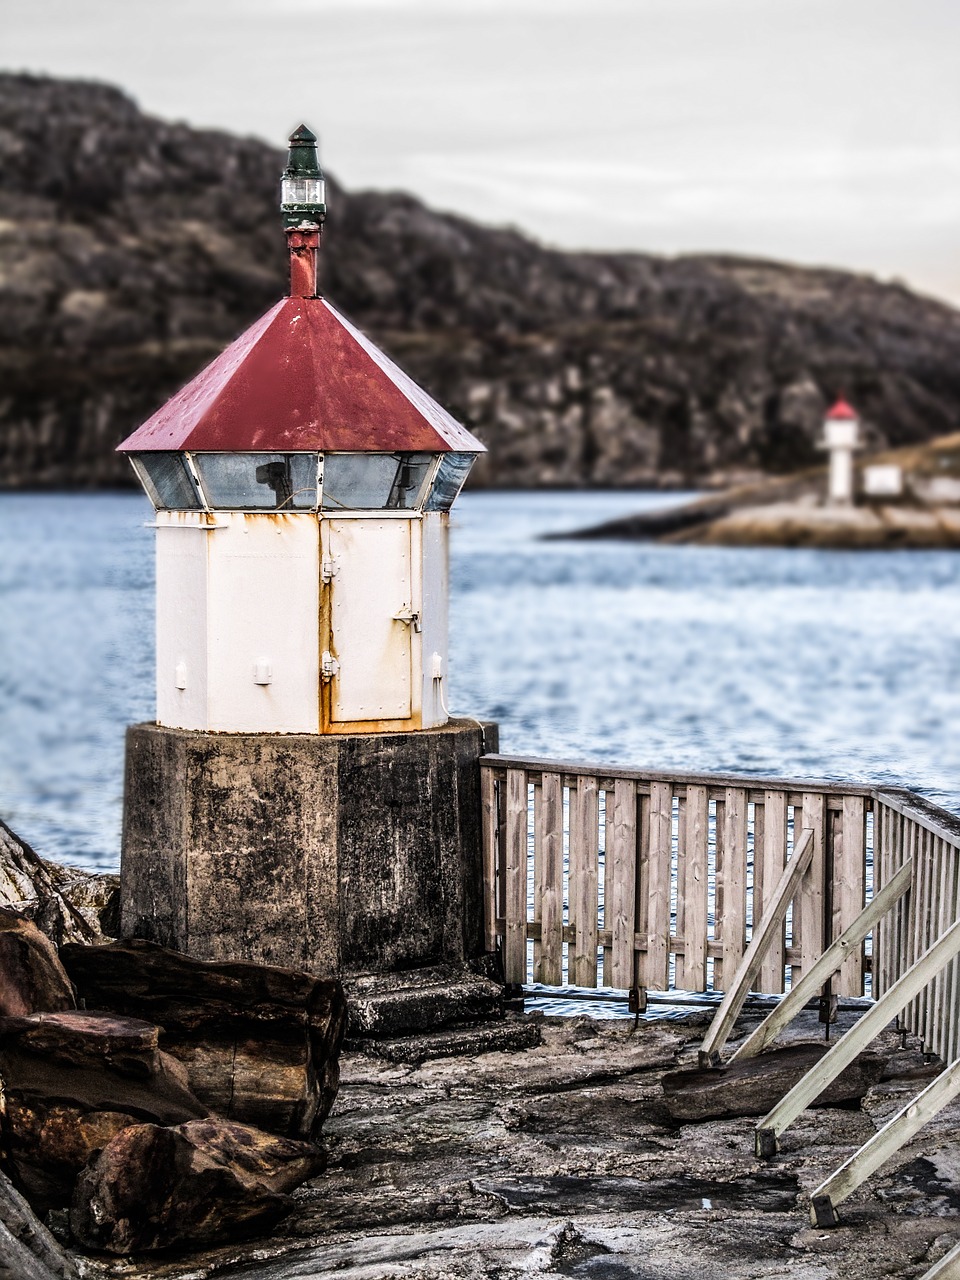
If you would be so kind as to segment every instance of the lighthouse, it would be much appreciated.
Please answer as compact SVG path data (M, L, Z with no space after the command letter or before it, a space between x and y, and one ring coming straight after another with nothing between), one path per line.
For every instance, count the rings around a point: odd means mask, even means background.
M854 479L853 452L860 447L859 421L856 412L844 399L840 397L827 413L824 422L824 432L821 448L828 451L828 502L832 505L850 505L854 499Z
M483 445L317 292L317 259L327 206L315 135L303 125L292 135L280 202L290 261L290 292L118 447L131 461L156 514L156 722L128 731L121 889L123 930L210 959L255 959L337 976L470 960L480 949L479 757L485 745L478 723L450 721L447 695L448 513Z

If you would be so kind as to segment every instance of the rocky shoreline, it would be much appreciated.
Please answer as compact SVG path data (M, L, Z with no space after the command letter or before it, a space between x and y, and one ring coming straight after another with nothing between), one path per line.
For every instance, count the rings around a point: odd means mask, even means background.
M952 550L960 548L960 435L954 434L925 445L871 454L860 462L900 467L905 477L904 495L895 499L860 498L849 506L828 505L825 500L826 473L824 468L808 469L793 477L746 483L666 510L629 516L549 538L638 540L680 545L788 547L833 550ZM942 501L938 495L948 490L951 501Z
M694 1094L697 1054L713 1010L689 1008L633 1020L515 1014L449 1031L353 1037L339 1056L339 1089L321 1133L312 1127L313 1143L262 1134L245 1160L246 1191L230 1190L220 1240L172 1236L159 1252L105 1253L93 1240L106 1238L102 1208L133 1194L109 1162L128 1155L127 1168L178 1169L178 1178L223 1165L225 1148L250 1131L239 1121L201 1115L171 1128L119 1121L81 1172L70 1216L52 1200L44 1227L5 1179L0 1187L0 1275L21 1280L213 1280L303 1280L309 1276L469 1280L519 1275L614 1280L834 1280L920 1277L960 1239L960 1102L949 1107L843 1206L836 1230L810 1227L809 1193L942 1067L889 1027L873 1046L851 1095L805 1114L783 1136L778 1157L764 1162L754 1156L753 1130L773 1074L761 1071L721 1102L711 1080L699 1104ZM32 930L31 918L63 932L57 885L81 882L92 899L91 879L42 863L4 827L0 896L10 937ZM122 975L122 958L88 919L82 928L68 907L65 918L86 937L60 950L79 989L111 999L139 982ZM17 1035L51 1037L60 1020L103 1017L68 1012L6 1018L0 1056L7 1063ZM824 1029L811 1009L782 1037L783 1053L805 1059L822 1047ZM19 1179L24 1168L10 1122L24 1086L10 1079L1 1125L4 1167ZM171 1221L182 1231L227 1192L206 1174ZM198 1021L224 1026L223 989L193 1007ZM155 971L135 998L159 1017L163 986ZM195 1054L178 1086L209 1087L209 1064L198 1074ZM185 1025L186 994L163 1015L168 1028ZM739 1020L731 1044L752 1030L762 1012L748 1009ZM154 1054L139 1024L120 1032L138 1038L133 1057ZM126 1234L143 1210L136 1196L118 1221ZM54 983L41 998L70 1005L74 995ZM839 1032L860 1016L856 1002L839 1013ZM167 1030L159 1043L185 1057ZM248 1095L265 1115L256 1083ZM39 950L57 958L48 937ZM89 1242L78 1251L76 1231Z

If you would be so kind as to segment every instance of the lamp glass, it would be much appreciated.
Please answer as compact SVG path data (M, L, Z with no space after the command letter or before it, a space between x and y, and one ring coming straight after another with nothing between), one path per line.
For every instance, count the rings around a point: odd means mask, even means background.
M314 511L317 505L317 453L312 453L200 453L193 456L208 504L212 509Z

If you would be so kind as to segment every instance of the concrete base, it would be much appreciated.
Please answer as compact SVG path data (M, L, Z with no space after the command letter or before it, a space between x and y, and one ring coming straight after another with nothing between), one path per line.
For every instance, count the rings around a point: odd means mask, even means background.
M478 759L484 750L496 750L496 726L487 726L485 736L474 722L453 722L439 729L376 735L300 735L214 734L139 724L128 730L121 880L122 934L143 937L205 959L242 959L290 966L326 977L386 973L431 965L467 963L483 953L481 832Z

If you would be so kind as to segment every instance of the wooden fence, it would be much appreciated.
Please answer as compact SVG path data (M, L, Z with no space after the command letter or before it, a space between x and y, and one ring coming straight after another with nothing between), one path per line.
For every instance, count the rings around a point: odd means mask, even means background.
M914 869L912 890L876 928L874 994L880 998L960 916L960 820L906 790L879 789L874 793L876 858L878 886L886 884L903 864L912 859ZM924 1041L925 1047L949 1063L960 1057L960 958L952 960L905 1009L901 1022Z
M960 821L908 792L859 786L726 775L684 775L493 755L481 759L485 872L485 917L488 949L501 946L507 982L691 991L722 990L733 975L801 831L813 831L813 857L781 932L765 957L757 983L758 990L778 994L803 974L909 857L915 860L914 888L839 971L832 988L838 996L881 995L960 913ZM904 1023L949 1061L957 1055L960 1017L946 1015L960 999L960 960L907 1009Z

